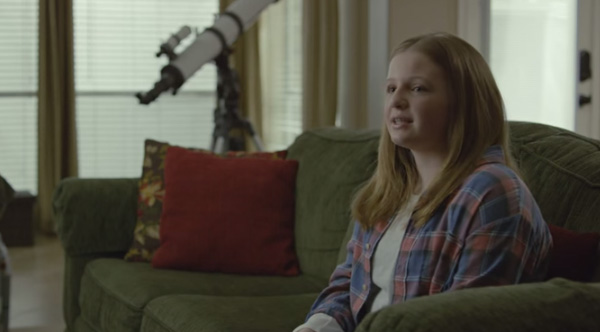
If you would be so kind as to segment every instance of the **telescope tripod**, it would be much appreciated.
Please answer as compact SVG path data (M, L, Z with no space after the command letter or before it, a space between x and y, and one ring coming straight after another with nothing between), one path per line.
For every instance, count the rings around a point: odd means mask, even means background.
M217 105L214 111L214 122L215 126L213 131L211 145L211 151L214 153L224 154L228 151L241 151L245 150L245 132L251 137L256 148L259 152L263 150L262 142L254 130L250 122L242 117L239 112L239 100L240 92L239 79L237 74L234 70L230 68L228 58L229 52L222 52L215 60L217 67L218 76L217 89ZM234 130L238 130L242 134L238 136L232 135Z

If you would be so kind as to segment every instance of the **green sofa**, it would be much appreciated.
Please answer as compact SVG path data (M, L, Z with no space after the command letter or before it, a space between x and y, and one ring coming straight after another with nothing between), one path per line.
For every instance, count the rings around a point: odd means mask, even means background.
M130 246L136 221L137 179L64 179L55 191L54 206L59 235L65 251L64 316L68 331L118 332L123 331L181 332L206 331L290 331L304 320L306 314L336 265L344 259L346 243L351 235L349 207L353 191L371 175L375 167L379 134L374 131L356 131L328 128L304 132L288 149L288 158L299 161L296 195L295 243L302 274L294 277L232 275L153 269L150 264L125 262L122 258ZM600 276L597 270L593 283L581 283L558 278L545 282L508 286L471 289L418 298L369 314L359 326L357 331L600 331ZM600 231L600 143L561 129L538 124L511 122L512 151L526 181L537 200L547 222L576 231Z

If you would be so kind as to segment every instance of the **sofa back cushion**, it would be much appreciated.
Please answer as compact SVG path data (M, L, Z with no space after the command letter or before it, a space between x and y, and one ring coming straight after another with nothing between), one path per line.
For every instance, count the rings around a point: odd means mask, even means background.
M588 138L567 130L540 124L520 122L510 122L512 150L524 180L530 189L538 204L545 220L550 224L581 233L600 232L600 141ZM600 262L597 260L592 281L600 281Z
M510 122L512 151L524 180L530 189L540 208L546 222L571 230L581 232L600 232L600 141L587 138L566 130L540 124L517 122Z
M296 221L295 232L299 260L302 272L328 278L336 265L344 259L346 244L351 235L350 205L352 193L373 174L376 164L379 130L355 131L330 128L304 132L290 148L288 158L300 160L297 181ZM521 175L533 194L547 223L578 232L600 232L600 142L563 129L541 124L510 121L511 152L517 163ZM593 281L600 281L600 267L599 263Z
M297 253L302 273L328 279L337 263L340 246L346 246L342 242L350 221L350 205L355 190L371 176L376 165L379 131L369 130L359 131L334 128L327 128L308 131L301 134L289 148L287 159L299 160L296 187L295 239Z

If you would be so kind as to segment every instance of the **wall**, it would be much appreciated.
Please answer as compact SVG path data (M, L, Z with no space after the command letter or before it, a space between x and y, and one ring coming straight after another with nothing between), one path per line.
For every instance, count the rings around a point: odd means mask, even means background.
M373 129L380 129L382 122L382 114L384 103L383 85L387 74L387 66L389 50L389 44L388 40L389 30L389 0L374 0L369 2L368 15L369 28L368 35L368 82L367 89L368 96L367 100L368 104L368 128Z
M368 102L369 113L368 120L368 127L374 129L381 128L384 95L383 86L387 73L387 66L390 52L402 41L413 36L429 32L443 31L458 34L458 0L370 0L369 5L369 64L368 69L369 73Z
M457 18L458 8L458 0L389 0L389 31L388 40L390 47L390 52L400 43L404 40L413 36L425 33L440 31L448 32L456 34L458 30Z

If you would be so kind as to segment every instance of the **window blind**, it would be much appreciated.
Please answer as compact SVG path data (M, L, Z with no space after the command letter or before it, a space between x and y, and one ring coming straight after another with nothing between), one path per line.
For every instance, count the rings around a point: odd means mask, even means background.
M35 194L37 190L37 87L38 19L38 0L1 0L0 5L0 44L2 48L0 55L0 174L17 190L26 190Z
M144 140L148 138L186 147L209 148L213 127L213 113L215 105L216 69L213 63L204 65L194 76L183 85L176 97L166 93L149 105L140 105L134 93L149 90L158 79L160 70L168 61L165 56L155 57L161 43L185 24L200 31L213 25L215 15L218 11L218 0L102 0L74 0L74 22L75 76L79 169L80 177L137 177L141 175ZM175 52L179 52L193 41L193 34L179 45Z
M286 149L302 131L302 0L285 0L272 5L260 16L260 36L261 78L263 94L263 130L266 148L271 150Z

